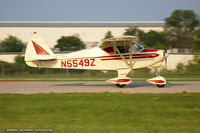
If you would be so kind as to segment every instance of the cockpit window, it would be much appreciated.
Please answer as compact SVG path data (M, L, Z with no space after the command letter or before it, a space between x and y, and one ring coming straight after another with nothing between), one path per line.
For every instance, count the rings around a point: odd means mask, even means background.
M118 49L120 53L129 53L130 46L129 45L126 45L122 46L117 46L117 49ZM118 54L117 50L116 52Z
M136 42L134 45L134 52L138 52L142 50L143 49L145 48Z
M115 50L115 54L119 54L122 53L120 54L130 53L131 51L130 52L131 48L130 50L130 45L123 45L121 46L116 46L116 47L118 50ZM141 51L141 50L145 48L139 44L137 42L133 44L133 49L134 53ZM120 53L117 52L119 51Z

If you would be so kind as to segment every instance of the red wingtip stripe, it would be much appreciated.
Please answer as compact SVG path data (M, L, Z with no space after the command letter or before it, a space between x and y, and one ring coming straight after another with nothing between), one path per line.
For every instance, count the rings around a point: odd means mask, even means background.
M45 51L42 47L37 44L36 42L32 41L34 47L37 54L38 55L49 55L49 53Z
M119 83L124 82L128 82L132 80L130 79L120 79L112 80L112 79L108 81L113 81Z
M162 80L148 80L149 82L160 83L164 83L164 81Z

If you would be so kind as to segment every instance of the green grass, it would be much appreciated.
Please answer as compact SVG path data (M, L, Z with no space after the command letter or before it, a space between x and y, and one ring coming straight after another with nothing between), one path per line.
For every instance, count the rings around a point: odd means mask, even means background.
M200 93L191 93L169 94L123 94L119 93L113 94L110 93L86 94L75 93L71 94L57 94L51 93L49 94L35 94L31 95L11 94L0 94L0 132L4 128L28 128L35 129L40 128L45 129L53 129L55 133L134 133L132 132L141 133L200 133Z

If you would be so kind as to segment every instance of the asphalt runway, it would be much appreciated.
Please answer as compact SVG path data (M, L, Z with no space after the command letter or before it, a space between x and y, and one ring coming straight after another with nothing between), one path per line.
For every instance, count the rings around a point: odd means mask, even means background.
M103 81L47 81L49 82L43 81L23 81L21 82L14 81L10 82L0 82L0 93L9 93L26 94L47 93L52 93L50 92L59 93L76 93L74 92L81 93L97 93L110 92L115 93L119 92L126 93L171 93L192 92L200 92L200 82L198 81L169 81L167 85L163 88L159 88L154 85L141 81L137 81L130 84L123 88L119 88L114 85L106 83Z

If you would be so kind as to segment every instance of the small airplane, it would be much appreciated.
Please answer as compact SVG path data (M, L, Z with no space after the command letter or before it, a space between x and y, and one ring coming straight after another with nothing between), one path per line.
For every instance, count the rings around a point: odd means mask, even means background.
M28 66L42 68L52 68L71 69L75 69L98 70L116 70L118 73L118 77L107 80L108 83L114 84L118 87L122 88L126 85L131 83L132 79L127 76L130 71L135 69L146 68L157 68L156 77L147 80L148 83L154 84L159 87L164 87L166 84L166 79L160 75L160 68L164 60L168 57L168 53L164 50L150 49L145 49L144 47L137 43L138 39L134 36L122 36L103 40L103 41L99 42L98 46L69 53L61 55L55 55L52 51L34 31L34 36L29 42L26 49L25 54L25 61Z

